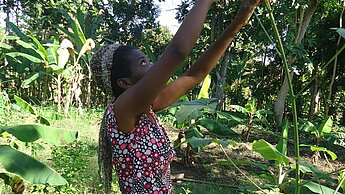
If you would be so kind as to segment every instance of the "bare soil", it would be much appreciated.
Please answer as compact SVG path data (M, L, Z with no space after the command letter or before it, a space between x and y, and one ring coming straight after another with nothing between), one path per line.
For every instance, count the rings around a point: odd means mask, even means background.
M219 162L228 160L226 156L219 146L215 144L211 144L202 150L196 151L193 152L193 160L192 165L185 164L183 153L186 149L186 145L182 145L182 154L177 154L177 155L171 165L173 178L179 183L185 181L214 184L232 188L238 188L242 186L252 185L235 167L231 166L220 165ZM252 142L255 140L264 139L274 145L278 143L278 137L271 136L266 134L255 133L253 132L247 142L240 142L234 147L229 146L224 149L232 160L243 160L268 165L273 172L277 171L273 162L265 161L260 154L257 153L252 150ZM326 173L330 173L332 178L337 178L335 173L332 172L345 168L345 151L344 147L332 145L329 149L334 152L339 157L333 162L330 157L326 160L323 153L316 166L317 168ZM264 184L266 183L253 174L260 174L262 170L253 166L245 165L247 166L238 166L241 170L258 184ZM301 160L311 162L313 153L308 147L301 147L300 151L301 155ZM171 141L174 142L177 138L179 130L172 127L166 127ZM294 162L294 145L289 142L288 149L288 153L291 161ZM302 175L304 178L308 175Z

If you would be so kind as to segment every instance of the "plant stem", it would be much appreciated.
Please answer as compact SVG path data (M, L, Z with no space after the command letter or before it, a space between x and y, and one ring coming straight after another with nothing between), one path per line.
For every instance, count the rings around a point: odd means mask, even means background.
M296 171L295 169L295 173L296 175L295 178L296 183L295 190L295 194L300 194L300 168L299 163L300 159L299 144L299 135L297 119L297 113L296 98L294 94L293 88L292 81L289 71L289 67L287 61L283 45L279 33L273 14L270 4L269 0L265 0L265 5L267 10L268 10L272 26L274 30L275 35L278 42L278 47L283 61L284 67L284 71L287 77L288 82L289 86L289 93L292 98L292 107L293 119L295 147Z
M261 27L264 31L270 42L274 47L279 56L281 56L280 52L271 38L265 27L262 23L256 12L254 10L254 14L259 23Z
M222 150L227 158L236 169L248 180L256 187L261 191L261 192L266 193L265 191L252 180L236 165L231 159L226 152L224 148L221 144L219 144Z
M344 182L345 180L345 173L344 173L336 189L333 194L337 194L338 191Z

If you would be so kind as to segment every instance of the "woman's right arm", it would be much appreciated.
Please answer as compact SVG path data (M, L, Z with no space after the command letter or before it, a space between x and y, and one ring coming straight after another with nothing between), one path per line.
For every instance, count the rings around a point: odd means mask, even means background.
M181 63L187 58L200 34L208 11L213 1L214 0L198 0L183 22L172 40L158 61L146 74L142 79L122 93L115 102L115 114L120 129L124 132L129 132L135 125L135 118L148 109L164 87L169 79L173 74Z

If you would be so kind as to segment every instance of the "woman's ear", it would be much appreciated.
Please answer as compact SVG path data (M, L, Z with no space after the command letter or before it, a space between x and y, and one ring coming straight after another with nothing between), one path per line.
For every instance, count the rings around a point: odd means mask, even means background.
M129 78L119 78L117 81L118 86L123 89L128 89L131 85L132 87L132 83Z

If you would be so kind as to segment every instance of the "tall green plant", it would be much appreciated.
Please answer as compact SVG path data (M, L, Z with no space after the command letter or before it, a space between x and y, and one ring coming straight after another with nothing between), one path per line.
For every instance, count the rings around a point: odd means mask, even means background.
M296 97L294 93L292 81L290 74L289 67L285 53L285 50L282 42L280 36L273 14L273 12L269 1L265 0L265 4L267 11L268 11L272 26L274 30L274 33L276 37L278 46L280 52L280 56L282 59L284 66L284 70L285 74L287 77L289 88L289 93L291 97L291 105L293 117L294 135L295 153L296 167L295 174L296 172L295 179L296 179L295 194L300 194L300 170L299 163L300 159L299 138L297 111L296 101Z

